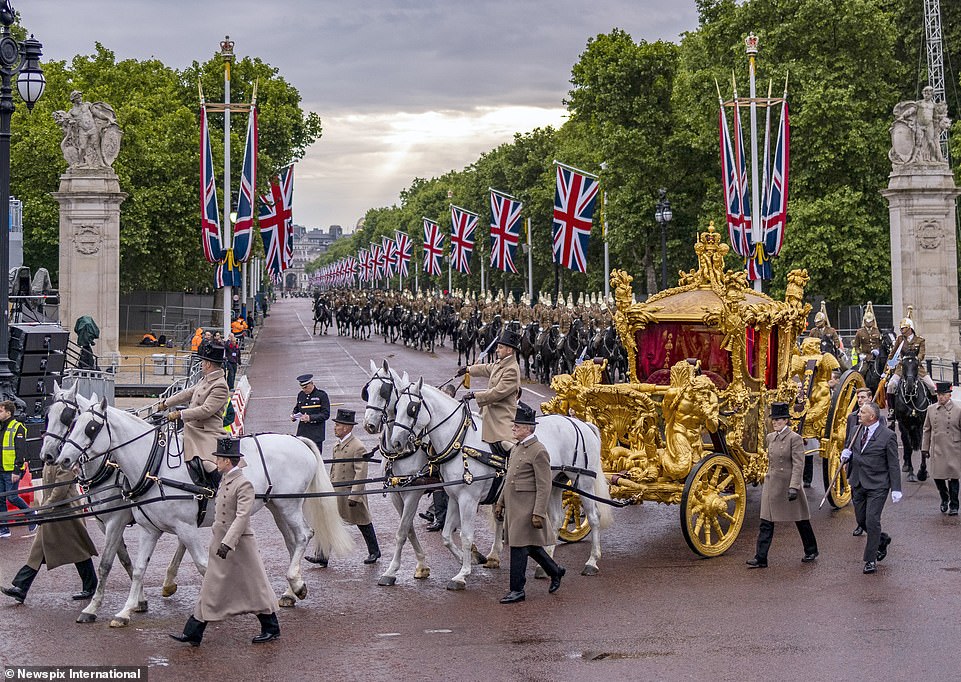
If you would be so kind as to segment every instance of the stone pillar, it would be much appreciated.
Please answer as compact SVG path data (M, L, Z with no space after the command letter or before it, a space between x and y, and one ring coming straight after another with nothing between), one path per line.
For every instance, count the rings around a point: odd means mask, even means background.
M889 203L890 221L893 313L895 324L906 315L908 305L913 307L913 320L916 332L926 339L926 356L957 359L961 324L959 313L955 198L961 194L947 165L912 166L895 163L887 189L881 192Z
M102 333L93 351L101 358L102 367L119 359L119 309L120 205L127 195L120 191L117 175L111 167L96 168L70 168L61 177L59 191L52 194L60 204L60 228L59 275L60 313L62 325L72 332L76 319L84 315L92 316Z

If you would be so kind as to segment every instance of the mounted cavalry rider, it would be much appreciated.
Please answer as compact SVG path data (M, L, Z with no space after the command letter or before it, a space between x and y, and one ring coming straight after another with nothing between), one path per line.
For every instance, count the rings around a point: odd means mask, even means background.
M230 396L230 390L222 367L225 357L225 347L220 345L208 344L203 347L199 355L203 377L194 385L161 401L159 409L165 409L170 405L188 403L187 409L170 411L166 417L172 422L182 418L184 425L184 442L183 446L185 463L198 458L203 469L208 475L211 484L215 486L220 480L215 457L212 453L216 452L218 439L224 436L223 424L224 410Z
M455 376L471 375L475 377L490 377L487 390L469 392L463 396L465 400L475 399L480 408L483 420L482 431L482 440L490 445L495 454L500 454L505 456L514 443L512 436L512 421L516 412L520 382L520 370L516 355L520 345L520 336L511 330L505 330L499 340L495 350L498 360L489 364L476 364L460 368ZM501 441L508 441L503 446Z
M820 310L815 317L815 327L810 331L809 336L815 338L829 339L837 349L843 350L843 343L834 328L830 326L827 314L826 305L822 300Z
M886 392L889 396L894 395L901 380L902 372L901 356L908 352L913 352L918 360L918 376L928 389L932 396L936 394L936 386L932 379L928 376L923 362L925 357L925 339L915 333L912 319L913 307L908 305L908 315L900 321L900 334L895 341L890 358L888 362L889 367L894 366L894 371L887 384Z
M862 319L862 325L858 330L853 341L852 345L859 358L867 359L869 355L876 358L879 354L881 345L881 334L877 326L876 319L873 309L872 303L869 301Z

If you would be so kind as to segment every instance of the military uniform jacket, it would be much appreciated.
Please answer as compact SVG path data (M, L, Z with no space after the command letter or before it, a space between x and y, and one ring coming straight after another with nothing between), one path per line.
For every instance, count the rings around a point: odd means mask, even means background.
M892 430L884 426L878 425L862 450L859 436L851 445L852 455L849 465L848 480L852 487L859 485L866 489L882 489L901 490L900 467L898 460L898 446L896 436Z
M364 446L353 434L349 434L345 439L334 446L331 464L330 478L332 483L339 483L366 479L368 475L368 461L337 461L341 459L360 459L367 453ZM367 500L367 496L362 493L367 485L360 483L351 486L351 495L336 497L339 515L347 524L366 525L371 523ZM356 501L356 506L349 506L348 501ZM334 488L339 491L345 491L344 487Z
M203 621L219 621L231 616L243 614L269 614L275 611L276 598L268 580L249 521L255 500L254 488L239 468L234 468L223 476L216 498L215 513L206 573L203 579L199 600L194 611L194 618ZM221 559L216 553L222 543L231 548L226 559Z
M314 441L320 449L325 439L325 422L330 418L330 405L328 396L325 392L315 387L309 395L302 391L298 393L296 403L292 413L306 414L309 418L309 422L298 422L296 434Z
M184 458L189 461L195 457L214 462L213 454L217 449L217 439L224 437L223 418L225 407L230 395L230 390L222 370L218 369L203 376L198 383L164 400L167 407L187 402L189 406L180 412L184 423Z
M31 568L38 570L43 563L50 569L63 565L85 561L98 553L86 530L83 519L72 519L57 522L41 524L34 539L27 562ZM56 487L48 489L44 501L44 505L52 505L78 495L77 486L69 484L77 478L74 470L47 463L43 469L42 479L43 485L60 484ZM83 506L79 500L65 505L55 513L62 513L71 508L79 508Z
M873 350L880 349L881 343L881 335L878 327L876 325L869 327L862 326L856 333L853 343L853 348L861 355L869 355Z
M924 423L921 449L930 453L930 468L931 476L936 479L961 479L961 409L950 400L943 406L937 403L928 406Z
M815 326L810 332L808 336L815 338L825 338L830 339L837 348L841 348L842 344L840 338L835 329L827 325L823 328Z
M488 389L475 392L475 400L481 409L482 419L482 440L488 443L506 440L513 440L512 425L516 410L518 389L520 388L520 369L514 354L490 364L476 364L468 367L468 373L475 377L489 377Z
M806 497L802 488L802 478L804 463L804 439L788 427L779 432L767 434L767 444L769 463L762 490L760 517L765 520L773 522L793 522L810 519L810 514ZM795 488L798 492L797 499L788 501L788 488Z
M898 363L894 373L900 377L902 373L901 358L909 349L915 352L919 365L918 372L919 376L927 376L924 364L925 354L925 339L916 334L914 334L909 342L902 334L898 336L892 349L890 358L898 357Z
M552 490L549 453L535 436L522 443L517 444L511 451L504 485L498 501L504 507L505 521L505 542L511 547L536 546L549 546L557 543L557 534L548 517L549 498ZM544 517L543 527L539 530L532 525L532 515Z

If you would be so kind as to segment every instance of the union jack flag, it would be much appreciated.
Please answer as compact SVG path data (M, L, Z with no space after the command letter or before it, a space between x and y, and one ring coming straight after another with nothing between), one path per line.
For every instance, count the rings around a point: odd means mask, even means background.
M557 173L553 220L553 261L570 269L582 273L586 272L588 244L599 186L596 176L589 175L555 161Z
M385 263L385 274L387 278L391 278L396 274L398 266L398 253L396 241L387 237L383 237L382 240Z
M357 259L359 263L360 269L361 281L366 282L371 279L371 274L372 266L370 262L370 252L366 249L361 249L358 253Z
M200 114L201 133L200 150L200 192L202 235L202 245L205 258L209 263L217 263L223 260L224 256L220 238L219 213L206 111L205 107L202 102Z
M763 216L764 236L764 247L767 256L777 256L782 249L787 215L789 156L789 144L790 132L788 116L788 106L785 92L785 98L782 104L781 116L770 181L767 187Z
M747 237L744 227L742 205L742 194L740 186L740 175L737 162L737 155L730 134L727 122L724 102L720 101L720 123L721 161L724 184L724 195L729 236L732 247L736 254L746 259L748 255L748 246Z
M382 246L372 243L370 250L374 267L373 273L376 280L382 279L385 275L386 269L386 256Z
M424 232L424 240L423 244L424 252L424 270L426 274L433 275L440 275L442 270L443 244L443 235L438 224L426 218L423 218Z
M490 194L492 220L490 226L491 251L490 258L490 264L492 268L497 268L506 272L517 273L518 271L514 263L514 259L519 241L520 215L523 204L510 196L491 189Z
M403 232L397 231L395 237L396 253L398 266L398 271L403 278L409 276L409 266L412 256L412 241L409 235Z
M237 218L234 227L234 238L233 243L234 259L239 263L246 262L251 254L254 204L255 197L258 145L257 113L256 106L252 105L248 123L247 137L237 208Z
M352 256L348 256L345 260L345 270L348 280L348 284L352 285L354 277L359 273L360 268L357 259Z
M479 216L462 208L451 205L452 230L451 239L451 250L450 259L455 269L459 272L470 274L470 263L474 242L474 233L478 222Z
M289 266L292 259L292 203L293 165L283 168L278 177L271 181L270 194L260 196L259 218L261 235L264 244L266 268L277 277Z

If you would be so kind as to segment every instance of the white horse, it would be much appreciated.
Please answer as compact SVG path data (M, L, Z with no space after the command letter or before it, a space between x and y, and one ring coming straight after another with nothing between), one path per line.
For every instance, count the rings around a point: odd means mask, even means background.
M130 614L137 605L147 564L161 534L172 533L182 542L202 573L206 571L208 536L197 527L198 502L191 499L177 499L189 494L176 485L192 483L181 458L182 449L174 442L166 453L154 448L158 430L135 415L108 406L106 400L93 405L79 415L64 443L57 461L61 465L96 463L99 458L110 457L128 482L128 494L138 505L132 509L141 533L129 596L123 608L111 621L111 628L129 625ZM253 513L266 505L270 510L291 555L286 575L288 587L280 601L280 606L293 606L296 599L306 598L307 588L301 575L300 563L315 529L320 537L318 544L327 557L346 554L353 547L331 497L257 498ZM241 450L248 466L244 470L259 497L268 491L276 495L332 492L333 488L317 447L308 440L280 434L262 434L241 439ZM214 500L208 506L206 525L212 524ZM150 475L159 479L151 482Z
M98 570L98 586L90 602L77 618L78 623L94 622L104 597L108 577L117 558L129 576L133 578L133 568L123 537L126 527L136 522L131 509L118 509L117 511L98 514L95 518L105 537L104 547L100 555ZM53 402L47 411L46 424L40 455L44 462L50 464L55 462L65 439L78 415L95 402L79 394L77 383L69 389L63 389L55 381ZM119 472L112 468L107 468L104 476L99 476L95 466L84 478L92 482L88 492L92 508L97 509L99 504L109 507L119 505L118 501L110 503L109 499L116 495L119 490ZM162 592L163 597L172 596L177 590L176 578L186 549L178 540L177 548L166 571ZM147 612L147 601L142 586L135 612ZM104 463L107 459L100 459L99 463Z
M452 456L442 467L442 476L446 482L458 471L465 478L469 467L473 471L478 462L470 456L469 451L489 451L490 446L482 441L478 428L479 418L471 414L465 404L428 385L421 380L401 390L396 407L396 420L391 433L390 444L397 449L419 432L425 432L438 457ZM565 483L570 480L575 488L602 499L610 499L608 484L602 468L600 435L596 426L563 415L547 415L539 418L536 434L549 453L555 481ZM582 571L582 575L596 575L601 554L601 530L611 525L612 516L609 507L582 495L581 504L593 531L591 535L591 554ZM556 486L552 488L549 511L554 528L560 528L563 518L562 489ZM476 503L469 506L459 504L462 525L461 534L471 536ZM476 487L472 485L450 486L451 501ZM465 560L462 574L470 574L470 562Z

